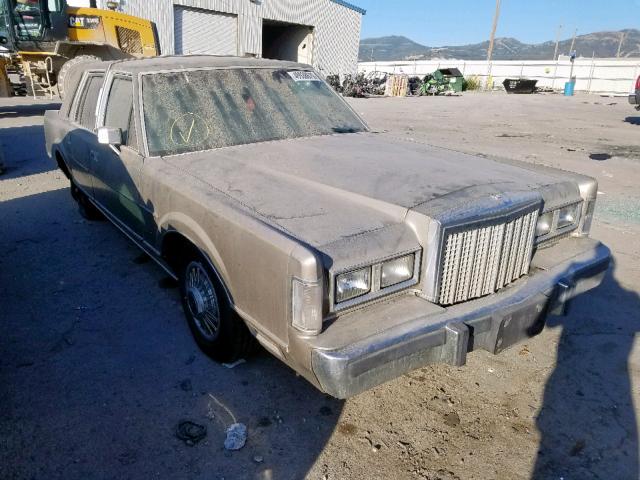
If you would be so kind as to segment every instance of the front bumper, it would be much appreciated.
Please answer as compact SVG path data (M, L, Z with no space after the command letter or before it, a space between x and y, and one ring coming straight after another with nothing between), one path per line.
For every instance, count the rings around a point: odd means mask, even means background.
M630 93L628 99L629 99L629 103L633 105L640 105L640 94L638 93Z
M312 348L312 371L323 391L337 398L347 398L420 367L432 363L446 363L458 366L465 364L467 352L482 349L495 354L522 340L529 338L542 332L548 313L565 313L568 302L577 295L598 286L601 282L610 263L610 250L597 241L586 239L574 239L575 254L556 265L552 254L546 261L552 266L537 271L499 292L484 298L453 306L395 326L338 349Z

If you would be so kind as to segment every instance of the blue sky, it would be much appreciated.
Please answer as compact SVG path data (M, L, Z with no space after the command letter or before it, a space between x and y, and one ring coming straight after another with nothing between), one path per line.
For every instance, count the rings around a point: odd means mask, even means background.
M362 38L375 37L394 34L406 36L417 42L430 46L455 45L480 42L489 38L496 0L402 0L398 1L378 0L351 0L354 4L368 10L363 19ZM625 28L640 28L640 0L502 0L501 13L496 36L513 37L527 43L536 43L555 39L558 25L563 24L561 38L571 38L574 28L578 28L578 34L606 30L619 30Z

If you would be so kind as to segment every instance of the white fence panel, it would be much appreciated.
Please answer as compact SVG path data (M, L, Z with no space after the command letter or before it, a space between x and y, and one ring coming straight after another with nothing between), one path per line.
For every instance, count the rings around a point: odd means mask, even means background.
M538 86L562 90L571 75L576 78L575 90L600 93L626 94L631 90L640 71L640 59L576 59L572 72L569 60L549 61L493 61L491 66L485 61L439 60L384 62L361 62L357 71L366 73L371 72L402 73L410 75L423 76L439 68L458 68L465 77L476 76L484 79L490 74L493 78L495 84L501 84L505 78L528 78L538 80Z

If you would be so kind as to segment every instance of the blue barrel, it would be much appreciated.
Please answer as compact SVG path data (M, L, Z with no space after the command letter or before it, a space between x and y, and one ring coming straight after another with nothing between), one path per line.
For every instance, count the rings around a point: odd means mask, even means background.
M565 83L564 90L564 95L567 96L572 96L574 95L575 81L570 81Z

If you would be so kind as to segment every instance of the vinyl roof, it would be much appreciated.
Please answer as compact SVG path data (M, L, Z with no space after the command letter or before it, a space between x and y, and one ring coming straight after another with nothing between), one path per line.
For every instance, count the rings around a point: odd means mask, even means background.
M174 70L187 69L210 68L253 67L292 68L305 69L311 69L309 65L294 62L275 60L230 56L200 55L189 55L185 56L171 55L138 59L124 60L112 62L112 70L130 73L140 73L164 70Z

